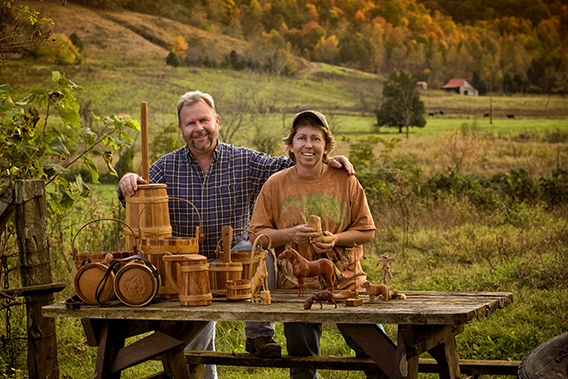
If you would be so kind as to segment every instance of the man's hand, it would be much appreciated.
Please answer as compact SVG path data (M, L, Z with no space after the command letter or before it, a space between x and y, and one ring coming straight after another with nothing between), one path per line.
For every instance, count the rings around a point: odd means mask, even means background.
M121 191L124 196L133 196L138 188L138 184L147 184L147 181L138 175L134 173L127 173L121 178L119 183Z
M346 156L339 155L341 156L330 157L327 162L330 167L337 168L342 168L342 167L346 170L349 175L355 175L355 171L353 166Z

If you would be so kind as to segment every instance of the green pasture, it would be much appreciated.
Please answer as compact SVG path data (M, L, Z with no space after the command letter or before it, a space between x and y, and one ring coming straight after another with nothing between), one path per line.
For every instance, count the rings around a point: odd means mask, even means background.
M541 176L550 179L553 170L568 170L568 99L557 96L500 96L466 97L435 90L424 91L422 96L427 112L439 112L427 118L426 128L410 128L409 137L393 128L376 128L373 113L362 107L363 101L372 102L381 91L375 79L336 67L324 65L322 74L306 78L273 77L258 73L202 68L147 67L140 63L130 66L116 58L115 64L87 64L79 66L54 67L40 63L4 62L0 69L0 83L9 83L16 91L15 99L21 99L33 88L52 88L51 71L57 69L84 89L76 94L84 116L128 115L139 121L141 101L148 101L151 145L171 126L178 136L175 105L182 93L198 89L212 94L216 100L223 132L241 121L242 126L229 143L255 147L255 138L264 133L277 141L286 134L294 112L304 108L315 108L326 114L337 141L336 154L350 155L353 142L372 136L401 140L391 155L400 166L392 167L379 161L360 180L365 183L377 229L375 241L366 247L367 257L362 264L371 282L378 282L382 275L374 262L385 252L399 260L392 265L394 277L391 287L401 290L500 291L514 293L515 303L484 321L467 325L463 334L458 337L458 353L461 358L520 360L539 344L568 330L568 241L566 204L551 206L529 199ZM97 218L124 218L124 211L115 197L116 184L89 184L93 194L89 199L78 202L76 208L63 218L49 218L53 281L67 283L65 290L55 296L58 302L74 295L73 280L76 269L71 257L72 239L83 224ZM97 348L87 346L79 320L57 319L58 353L62 378L93 377ZM101 222L80 235L76 242L81 251L114 251L122 248L123 229L114 222ZM487 195L474 185L466 195L457 191L443 192L444 180L451 180L450 169L461 163L462 172L483 176L494 175L494 182L510 190L511 196ZM216 346L218 350L244 352L244 323L218 323ZM288 378L287 370L278 369L219 367L220 378ZM409 184L401 179L392 189L373 176L385 172L396 178L400 172L415 176L415 185L441 185L439 191L419 199ZM24 338L19 345L0 354L0 375L12 369L25 370L26 346ZM321 352L331 355L350 354L334 325L326 325ZM25 335L25 308L19 307L11 312L10 323L14 335ZM150 362L124 371L123 378L138 378L159 370L160 363ZM360 372L333 372L322 370L321 375L324 379L364 378ZM286 348L281 324L277 324L276 339ZM529 174L511 179L513 170L526 170ZM387 333L396 340L396 327L386 324ZM486 117L490 104L494 111L492 122ZM0 330L4 330L7 318L2 313ZM178 138L168 150L184 143ZM16 250L16 243L7 243L12 253ZM529 200L518 199L525 189ZM134 134L135 149L139 149L139 138ZM379 158L379 148L374 145L374 157ZM463 130L475 131L474 139Z

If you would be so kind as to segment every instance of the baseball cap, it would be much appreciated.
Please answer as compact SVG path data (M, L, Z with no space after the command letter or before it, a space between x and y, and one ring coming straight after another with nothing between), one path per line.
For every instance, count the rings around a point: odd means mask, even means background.
M313 110L304 110L294 115L291 128L292 129L296 126L297 122L304 116L309 117L315 121L322 126L329 130L329 127L325 116L321 113L317 111Z

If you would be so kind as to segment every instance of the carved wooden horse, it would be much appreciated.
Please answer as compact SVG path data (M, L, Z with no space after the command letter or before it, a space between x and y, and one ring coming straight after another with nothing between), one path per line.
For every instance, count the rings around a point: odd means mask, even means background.
M326 283L326 287L329 291L333 291L334 275L335 271L333 262L329 259L323 258L313 261L309 261L303 257L294 249L288 248L277 257L280 259L287 259L291 261L293 268L293 274L298 280L299 292L299 296L304 296L304 281L306 277L310 277L322 275Z

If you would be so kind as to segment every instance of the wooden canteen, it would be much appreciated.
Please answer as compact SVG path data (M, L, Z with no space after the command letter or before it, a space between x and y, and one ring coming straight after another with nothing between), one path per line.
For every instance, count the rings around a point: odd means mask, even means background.
M119 261L124 264L116 273L114 280L114 291L119 300L126 305L133 307L140 307L146 305L155 298L159 290L160 280L160 276L158 271L143 255L136 255Z
M112 280L105 282L102 288L99 289L98 300L97 297L97 290L99 285L106 275L114 276L113 272L106 273L109 269L109 264L112 259L112 254L107 253L107 257L100 262L92 262L88 259L84 261L82 265L77 272L74 278L74 286L77 296L85 303L93 305L100 305L105 303L115 297L113 282Z
M167 255L163 256L166 272L166 278L172 288L179 293L179 297L180 305L185 306L199 306L210 305L212 300L212 296L210 288L208 265L206 257L196 254L188 255ZM180 284L177 283L172 272L172 263L179 263L180 267Z

